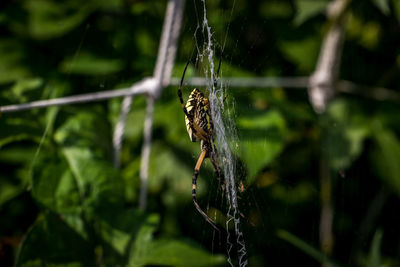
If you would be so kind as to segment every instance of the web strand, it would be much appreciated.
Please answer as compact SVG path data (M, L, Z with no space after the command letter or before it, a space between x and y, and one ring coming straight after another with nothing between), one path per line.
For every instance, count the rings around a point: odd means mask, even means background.
M233 244L231 241L231 233L227 229L227 245L228 263L232 266L234 266L231 255L233 247L237 248L237 254L239 266L248 266L247 253L240 221L235 179L235 175L236 167L234 158L230 148L228 136L233 140L237 140L236 130L232 119L222 115L225 112L224 107L224 89L222 85L216 87L213 79L217 79L214 62L214 52L213 33L207 19L207 12L205 0L202 0L203 8L203 12L202 31L204 39L203 49L199 54L199 60L204 63L204 72L206 79L206 86L209 92L209 98L211 109L211 113L215 127L216 143L219 151L218 155L220 164L222 164L222 168L224 175L227 193L227 202L228 206L226 228L229 229L229 225L232 221L235 232L235 240ZM224 42L222 49L223 50L225 46L228 32L226 32ZM195 33L196 34L200 23L198 20L198 26ZM196 42L196 47L200 46ZM232 6L231 15L233 11Z

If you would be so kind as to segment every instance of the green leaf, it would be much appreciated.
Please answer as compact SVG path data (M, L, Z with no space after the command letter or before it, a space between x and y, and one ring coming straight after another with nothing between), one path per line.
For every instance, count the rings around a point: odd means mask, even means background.
M88 149L74 147L76 148L64 148L63 151L66 159L75 179L79 192L80 196L84 201L83 205L93 208L101 206L104 203L117 203L122 201L124 196L120 194L124 191L123 182L110 163L101 160L97 160Z
M180 203L187 203L191 197L191 179L196 161L200 153L199 142L195 143L191 142L187 133L184 120L184 114L177 98L174 98L173 101L157 104L154 116L154 124L156 129L163 129L157 131L156 138L152 147L149 171L149 176L153 178L149 180L149 191L153 194L161 194L165 206L172 207ZM212 180L215 179L213 172L209 172L210 176L205 176L211 169L211 165L207 159L201 168L200 177L198 180L198 196L200 199L207 190L205 180L208 179ZM177 118L171 120L165 118ZM137 133L141 137L142 133Z
M240 155L245 162L248 169L248 178L250 183L254 180L255 176L275 158L282 150L284 146L284 140L285 122L281 114L277 111L271 110L257 116L247 117L240 117L237 123L242 142L241 141Z
M98 6L101 9L107 11L113 10L117 10L117 11L123 6L124 2L123 0L96 0L92 1L93 4Z
M293 12L291 6L289 2L277 1L273 1L275 2L262 2L259 11L262 16L269 19L273 17L284 18L289 18Z
M146 256L143 260L147 265L163 265L180 267L191 266L212 266L221 265L225 264L226 260L224 256L220 255L213 255L200 248L181 241L171 240L158 240L153 242L150 247Z
M379 121L374 121L374 128L373 134L376 141L377 146L375 150L371 155L371 161L374 168L379 177L383 179L390 187L396 194L400 196L400 166L399 162L400 154L400 142L392 131L384 128Z
M122 4L122 0L118 0L84 1L84 2L77 0L53 1L51 0L26 0L24 6L29 15L29 22L27 23L31 36L37 39L45 40L62 36L74 29L82 25L85 19L92 13L97 10L105 10L109 11L118 9Z
M148 215L138 210L123 210L116 208L106 208L97 210L100 233L102 238L118 255L104 260L109 264L119 264L126 265L128 260L128 266L166 265L169 266L208 266L211 264L221 264L225 262L224 257L219 255L212 255L194 245L179 241L163 239L161 240L154 240L154 234L158 227L160 222L160 217L156 214ZM109 255L112 253L105 245L105 252ZM116 257L121 260L115 261Z
M388 15L390 11L389 4L389 0L372 0L375 5L384 15Z
M96 215L99 220L100 226L100 232L102 239L106 242L122 256L129 256L131 246L136 243L143 243L143 245L150 240L153 233L158 225L159 221L158 215L149 215L139 210L132 209L126 210L122 206L118 207L115 206L111 207L104 207L96 211ZM139 234L147 228L149 231L150 237L143 238L143 234Z
M59 145L63 156L56 165L52 166L50 164L42 169L51 168L55 169L48 172L48 176L43 172L41 179L49 180L43 183L55 186L52 190L44 188L43 190L48 190L54 197L67 200L69 195L73 196L72 191L79 195L82 207L92 210L103 204L120 203L124 197L124 185L123 181L109 161L104 158L108 151L107 128L106 122L99 117L99 114L85 112L83 111L76 116L72 116L55 132L55 139Z
M329 265L333 266L337 266L334 262L321 252L304 241L291 233L281 229L277 231L277 236L293 245L294 246L301 250L308 255L316 260L321 263L329 263Z
M36 92L34 91L40 91L38 90L43 84L43 80L40 78L33 78L29 79L20 79L17 81L15 83L10 89L10 90L5 91L2 95L6 98L12 102L17 103L24 103L30 101L30 99L29 95L30 95Z
M400 1L394 0L392 0L393 5L394 7L394 11L397 16L398 21L400 21Z
M299 25L306 21L310 18L315 16L315 15L319 14L326 9L326 8L329 3L329 1L323 0L317 0L319 1L311 0L296 0L295 2L297 9L296 18L295 16L294 23L297 25Z
M380 229L375 232L371 245L369 255L369 262L368 267L380 267L381 265L381 253L380 253L382 237L383 235L383 231Z
M30 162L34 156L36 151L36 147L12 147L10 148L2 148L0 151L0 161L10 164L21 164L26 162Z
M289 40L285 40L280 42L280 48L287 58L293 62L301 72L305 73L309 73L315 68L315 64L317 60L319 51L320 43L320 39L316 36L312 36L302 39L296 39L295 41Z
M179 203L186 203L191 197L191 178L193 173L193 169L196 162L195 156L199 156L197 154L193 154L193 158L188 151L181 150L179 154L171 151L171 148L177 150L181 149L173 145L167 146L159 142L155 142L152 148L151 159L150 163L149 174L152 178L149 182L149 190L154 193L162 193L163 199L165 204L170 206ZM199 179L198 184L198 196L199 198L206 192L205 187L204 179ZM201 174L206 173L208 162L202 168ZM168 183L167 191L165 188L165 183ZM189 160L189 165L185 164ZM186 141L190 142L188 137ZM158 166L164 166L161 168Z
M87 153L91 153L98 159L107 159L107 157L112 151L111 145L110 126L105 118L105 114L102 110L92 106L90 111L82 109L75 115L71 115L68 119L56 132L54 137L57 142L64 147L73 147L85 149L86 148L91 151Z
M79 192L71 171L67 169L67 165L59 160L52 160L48 158L43 158L40 164L37 160L37 165L40 169L40 171L35 171L33 177L32 192L33 196L38 202L56 212L65 213L79 213L81 203Z
M11 201L22 193L26 191L29 185L30 179L29 171L27 166L29 165L35 153L35 149L30 147L21 147L11 146L8 148L0 148L0 160L3 166L21 165L26 167L18 170L16 174L12 175L5 171L0 174L0 211L2 205L9 201Z
M29 14L29 21L28 25L30 33L34 38L41 39L49 39L61 36L70 31L82 23L85 18L92 12L94 8L90 1L81 2L72 0L59 2L60 1L42 0L27 0L25 3L25 7Z
M129 260L129 266L141 266L146 264L145 259L151 249L151 244L153 240L153 235L157 228L159 223L160 219L158 215L154 214L154 215L148 217L144 224L141 227L137 233L134 241L130 251Z
M26 56L26 49L21 43L14 39L0 39L0 84L12 82L29 76L31 72L23 61Z
M0 176L0 209L3 204L17 196L21 193L26 190L27 185L27 181L23 181L19 183L16 184L8 181L8 177L6 177Z
M324 155L328 160L330 167L336 170L342 170L348 168L351 164L362 152L364 140L370 135L370 129L368 121L363 115L362 111L354 104L339 99L331 103L326 114L321 118L322 134L322 150Z
M8 115L3 115L0 119L0 148L8 144L25 140L29 140L38 143L40 142L43 133L43 129L39 126L41 126L35 119L35 117L31 116L28 113L25 117L15 118Z
M95 264L94 249L91 243L85 240L66 224L62 217L60 217L52 213L47 213L40 216L26 235L18 253L15 266L94 266Z
M156 214L146 214L140 210L132 209L126 209L121 205L115 206L104 206L96 210L96 230L100 236L103 244L102 248L103 254L108 256L103 258L106 266L127 266L127 263L134 253L139 253L140 249L147 247L147 243L151 242L153 234L159 223L159 216Z
M106 75L114 73L122 70L123 66L123 62L119 59L115 59L101 58L97 56L82 52L78 56L66 59L61 63L60 68L61 72L74 74L87 75Z

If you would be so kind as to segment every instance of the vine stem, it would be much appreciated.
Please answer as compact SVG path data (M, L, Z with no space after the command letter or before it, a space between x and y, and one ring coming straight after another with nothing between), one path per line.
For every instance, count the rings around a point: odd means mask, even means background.
M71 104L75 104L100 101L118 97L131 96L142 94L147 94L153 92L155 85L152 77L148 77L135 84L130 88L111 90L92 93L45 100L35 101L27 103L2 106L0 108L0 112L5 113L9 113L38 108ZM253 78L243 77L227 77L219 79L225 84L230 88L282 88L303 89L308 87L309 83L309 77L257 77ZM347 80L341 80L337 82L337 92L348 94L356 95L380 101L391 101L400 102L400 94L393 90L381 87L373 87L361 85ZM205 79L200 77L185 78L185 84L189 86L204 86L208 84ZM181 78L171 78L168 86L178 86Z
M350 0L335 0L328 6L327 13L329 25L329 29L323 40L315 70L311 76L310 79L308 91L310 101L316 113L323 113L326 109L328 102L334 97L337 84L339 80L339 71L345 33L346 13L348 5L349 7Z
M152 129L153 121L154 105L155 99L160 96L162 88L166 87L169 83L175 59L180 31L183 18L184 4L184 0L169 0L167 6L166 12L160 44L158 52L157 60L153 76L158 82L157 86L152 94L148 95L147 101L146 116L144 124L144 142L142 148L141 157L140 178L141 182L139 202L139 207L142 211L146 209L147 197L148 174L151 148Z
M332 100L336 93L339 80L339 76L340 64L343 47L348 6L351 0L333 0L327 8L327 13L329 29L324 38L322 44L315 70L310 78L308 90L309 98L311 104L314 110L317 114L321 114L326 111L328 103ZM322 252L329 257L332 253L334 245L333 223L334 217L334 210L332 197L333 193L333 180L329 164L325 158L320 158L320 174L321 202L320 225L319 233L320 239L320 247ZM323 267L329 267L333 265L329 262L325 261L322 264Z

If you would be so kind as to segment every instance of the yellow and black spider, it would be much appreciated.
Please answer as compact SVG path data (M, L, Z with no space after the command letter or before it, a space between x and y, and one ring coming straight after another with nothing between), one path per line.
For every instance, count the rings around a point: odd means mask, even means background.
M223 178L217 162L217 151L214 145L214 127L211 113L209 100L204 95L202 92L195 88L191 93L185 105L182 95L182 87L186 70L189 64L189 61L185 67L178 90L178 96L184 112L187 131L192 142L200 141L201 153L195 166L192 181L192 192L193 202L196 208L199 212L214 228L218 230L214 222L200 207L197 202L196 192L197 186L197 180L200 168L205 158L210 158L215 173L221 184L222 188L224 188L223 183ZM217 78L221 63L220 59L217 74L214 78L213 86L214 86L213 90L215 90Z

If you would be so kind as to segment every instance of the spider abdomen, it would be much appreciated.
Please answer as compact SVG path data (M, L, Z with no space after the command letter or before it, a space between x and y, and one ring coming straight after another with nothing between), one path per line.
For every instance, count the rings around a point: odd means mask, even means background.
M186 109L190 118L185 115L185 119L187 131L192 142L200 141L201 140L206 141L210 140L212 134L212 130L213 126L210 114L210 107L208 99L204 97L203 93L201 93L198 89L194 89L191 93L186 104Z

